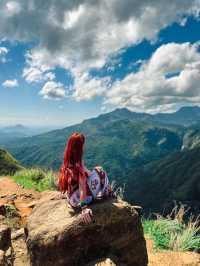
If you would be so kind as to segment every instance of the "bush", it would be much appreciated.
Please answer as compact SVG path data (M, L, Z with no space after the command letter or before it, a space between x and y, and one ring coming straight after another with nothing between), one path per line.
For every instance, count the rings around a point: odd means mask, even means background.
M195 221L191 216L188 222L184 222L183 218L184 212L184 208L182 205L177 211L175 215L171 215L166 218L158 215L156 220L143 220L144 232L150 236L154 240L155 248L158 249L168 249L176 251L181 251L200 250L200 229L198 217Z
M11 228L19 229L20 227L20 217L15 206L12 204L6 204L5 206L6 210L6 214L5 216L6 224Z
M15 206L10 204L6 205L5 204L6 212L6 218L9 218L7 219L11 218L18 217L18 214Z
M11 175L12 175L17 171L22 170L23 168L12 156L12 155L5 150L0 148L0 176Z
M54 190L57 188L56 181L56 175L52 172L54 171L44 171L38 168L30 168L32 169L27 169L16 172L13 178L16 182L26 188L30 189L34 189L41 192L41 191L48 190Z
M123 200L124 198L125 185L124 183L123 187L119 186L118 185L116 181L112 181L111 184L111 189L113 193L114 196L120 200Z

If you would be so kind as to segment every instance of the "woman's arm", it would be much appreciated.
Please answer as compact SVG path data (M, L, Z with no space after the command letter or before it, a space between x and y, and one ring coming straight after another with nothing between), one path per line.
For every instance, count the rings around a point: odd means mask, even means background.
M87 196L86 183L86 177L84 174L83 177L82 175L80 179L79 177L79 185L80 197L80 201L83 202L85 201Z
M87 174L89 177L91 175L91 171L89 170L88 169L85 165L84 162L84 160L82 163L84 170Z

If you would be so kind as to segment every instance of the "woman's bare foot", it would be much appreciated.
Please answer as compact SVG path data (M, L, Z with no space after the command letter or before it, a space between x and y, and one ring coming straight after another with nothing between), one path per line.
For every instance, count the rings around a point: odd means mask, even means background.
M91 209L89 208L84 208L83 210L82 208L81 219L85 224L88 224L92 222L92 220L93 214Z

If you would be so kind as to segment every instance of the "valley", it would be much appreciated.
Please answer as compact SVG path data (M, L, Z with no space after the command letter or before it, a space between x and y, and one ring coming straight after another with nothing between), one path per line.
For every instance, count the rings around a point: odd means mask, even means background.
M45 169L51 169L58 171L63 159L63 153L66 143L68 137L75 131L82 132L86 137L85 155L84 158L86 164L90 169L96 165L102 165L107 172L111 181L115 180L117 185L125 188L124 193L125 199L132 203L141 204L147 212L152 211L160 211L166 208L169 209L174 201L182 201L190 205L195 205L198 210L199 206L199 196L200 178L199 174L200 136L200 129L199 125L200 107L185 107L174 113L168 114L158 114L154 115L132 112L127 109L116 109L115 111L86 120L79 124L72 126L31 137L21 138L16 141L3 142L0 138L1 145L8 150L24 167L39 167Z

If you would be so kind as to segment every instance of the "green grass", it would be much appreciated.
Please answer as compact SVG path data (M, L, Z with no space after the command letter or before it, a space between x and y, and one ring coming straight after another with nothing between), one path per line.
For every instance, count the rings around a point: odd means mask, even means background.
M198 219L194 220L193 221L191 217L187 223L183 221L183 214L180 219L180 212L184 209L181 207L178 212L173 218L169 216L165 218L159 215L156 220L143 220L144 233L148 235L154 241L155 249L165 249L177 251L183 251L200 250L200 228Z
M34 189L41 192L41 191L50 190L54 190L57 188L56 181L56 175L52 172L54 171L44 171L38 168L32 168L30 169L26 169L16 172L13 178L15 181L17 183L21 185L25 188L30 189Z
M21 167L19 163L19 162L14 159L10 153L9 153L5 150L0 148L0 176L11 175L15 173L15 172L23 169L22 165Z

